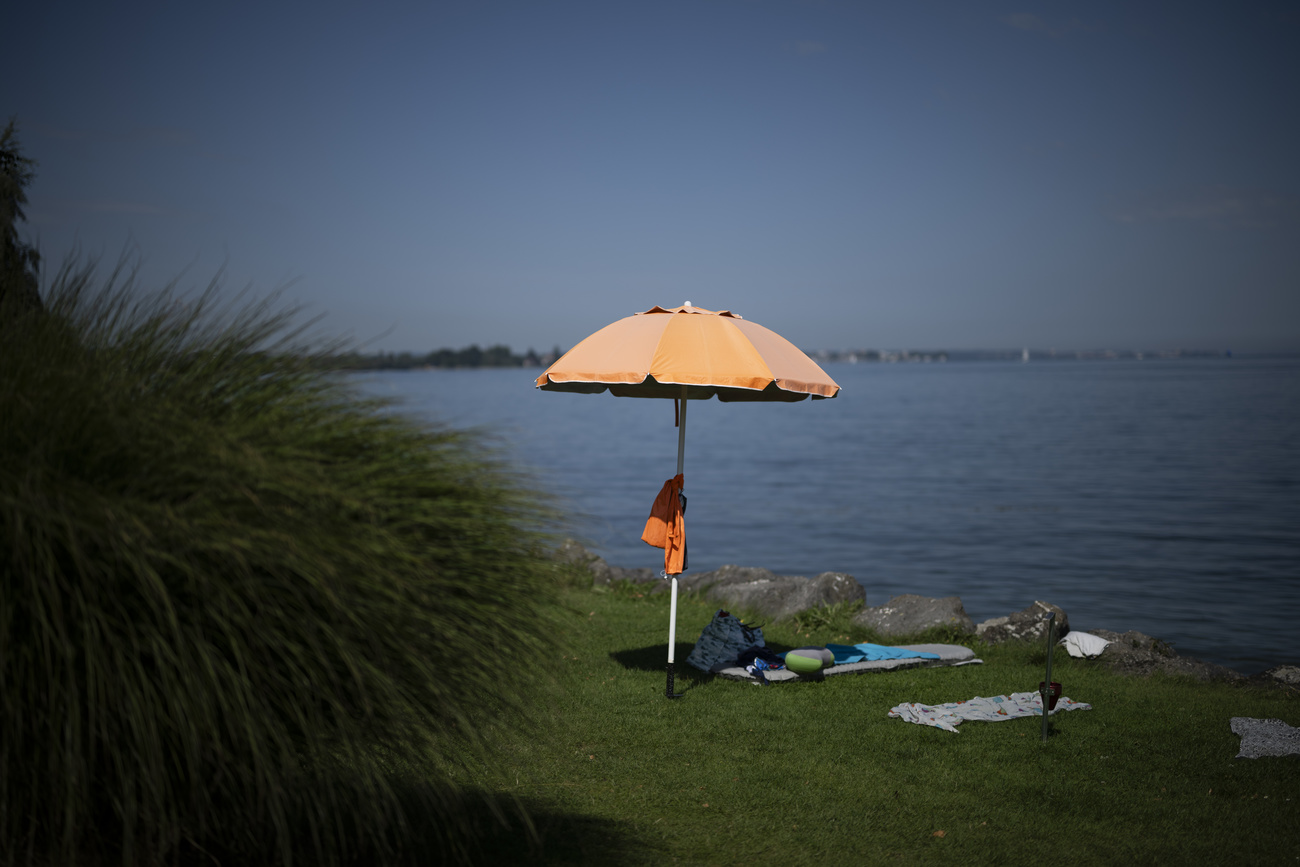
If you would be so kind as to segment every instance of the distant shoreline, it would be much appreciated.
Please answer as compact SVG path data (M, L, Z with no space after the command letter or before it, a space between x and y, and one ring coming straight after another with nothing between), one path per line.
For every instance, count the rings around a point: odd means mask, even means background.
M1027 348L1017 349L967 350L825 350L806 353L820 363L933 363L983 361L1012 361L1023 362L1101 360L1162 360L1279 357L1295 357L1298 353L1235 353L1230 350L1177 349L1148 350L1128 349L1056 350Z
M351 371L456 369L548 367L564 353L557 347L546 353L538 353L530 347L523 355L515 354L508 346L499 344L484 349L475 344L458 350L445 348L422 354L409 352L343 353L330 358L324 363L329 369Z
M1234 359L1248 360L1300 358L1300 352L1263 352L1237 353L1227 350L1190 350L1186 349L1144 350L1043 350L1024 348L1016 350L947 350L925 351L903 350L831 350L809 351L805 353L820 364L989 362L1146 361L1209 360ZM558 346L543 354L530 348L524 354L515 354L507 345L496 345L485 349L472 345L459 350L445 348L422 354L409 352L347 353L332 357L325 365L331 369L354 371L508 368L547 368L564 353Z

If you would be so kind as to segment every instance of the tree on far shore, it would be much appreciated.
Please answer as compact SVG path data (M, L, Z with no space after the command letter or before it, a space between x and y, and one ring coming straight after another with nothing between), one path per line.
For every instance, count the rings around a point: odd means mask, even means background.
M22 208L27 202L25 189L34 177L35 161L23 156L17 134L16 119L11 119L0 135L0 315L13 315L6 308L15 307L19 310L43 310L39 289L39 252L31 245L19 240L17 225L26 218Z

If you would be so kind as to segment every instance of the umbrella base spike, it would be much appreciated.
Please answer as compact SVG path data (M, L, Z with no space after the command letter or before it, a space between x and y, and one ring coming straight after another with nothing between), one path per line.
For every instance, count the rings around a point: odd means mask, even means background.
M674 699L681 698L682 694L675 693L674 678L675 678L674 663L667 663L667 679L665 693L665 697L669 699Z

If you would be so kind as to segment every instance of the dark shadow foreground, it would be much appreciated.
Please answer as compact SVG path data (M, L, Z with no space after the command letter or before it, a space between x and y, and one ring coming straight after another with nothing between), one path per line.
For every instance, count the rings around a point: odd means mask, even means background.
M479 848L468 863L475 865L527 865L546 864L605 865L653 862L669 857L655 845L639 838L631 827L624 823L550 810L539 804L526 806L531 816L532 832L516 818L505 829L498 825L493 831L490 816L485 816L483 827L486 832L478 841Z
M408 826L402 840L387 851L364 845L340 859L340 863L358 867L389 864L393 867L440 867L444 865L466 865L470 867L494 867L500 865L595 865L653 863L667 856L658 846L638 837L629 824L559 811L536 799L521 801L481 792L467 792L458 796L460 800L442 815L421 812L425 803L413 789L404 804ZM224 851L220 843L207 845L183 844L166 862L177 867L212 867L216 865L240 865L244 867L271 867L284 862L270 851L250 858L249 853ZM89 864L122 863L113 853L99 852L84 861Z
M464 793L457 814L462 845L451 851L446 846L446 828L437 820L418 825L413 821L412 834L397 859L376 860L377 853L363 853L353 860L354 865L390 864L414 867L457 864L491 867L498 865L544 865L551 864L602 865L636 863L654 859L654 847L642 840L628 824L554 810L553 806L534 799L519 800L480 792Z

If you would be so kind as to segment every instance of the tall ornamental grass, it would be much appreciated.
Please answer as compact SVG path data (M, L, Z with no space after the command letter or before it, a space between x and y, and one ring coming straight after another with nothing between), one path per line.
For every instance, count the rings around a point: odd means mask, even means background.
M363 863L464 856L471 811L446 781L457 763L478 762L481 730L525 718L538 661L548 652L548 626L539 616L556 578L537 552L548 541L546 503L468 433L417 425L376 401L359 398L309 350L295 314L264 302L221 306L217 284L188 299L171 287L146 295L129 263L101 277L93 263L73 261L58 272L46 294L47 315L0 310L0 836L0 863Z

